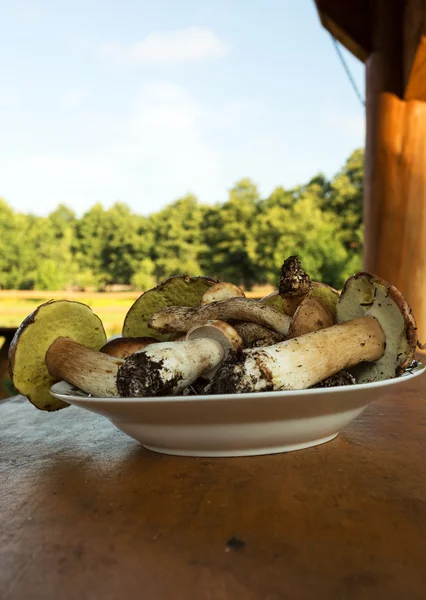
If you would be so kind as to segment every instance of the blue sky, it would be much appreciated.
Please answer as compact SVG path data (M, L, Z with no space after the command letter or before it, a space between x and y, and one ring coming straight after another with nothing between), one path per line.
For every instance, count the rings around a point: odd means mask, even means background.
M320 24L313 0L155 0L128 0L112 1L76 0L67 3L48 0L0 1L0 194L16 209L47 215L61 201L80 213L99 201L107 207L119 200L127 203L138 213L149 214L186 193L195 193L202 202L225 201L228 189L241 177L251 176L265 196L276 186L292 187L321 171L330 176L337 171L354 148L364 145L364 109L352 90L328 34ZM364 65L345 52L351 71L364 95Z

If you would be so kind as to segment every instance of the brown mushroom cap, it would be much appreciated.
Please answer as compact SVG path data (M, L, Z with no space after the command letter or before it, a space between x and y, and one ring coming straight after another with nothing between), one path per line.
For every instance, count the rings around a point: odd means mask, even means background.
M135 352L144 348L150 344L154 343L158 343L158 340L148 337L137 337L133 338L129 337L125 338L123 336L109 341L99 351L111 356L119 358L126 358Z
M296 310L293 317L288 334L287 339L289 339L325 328L330 327L334 324L334 319L330 310L319 300L313 297L307 296L302 301Z

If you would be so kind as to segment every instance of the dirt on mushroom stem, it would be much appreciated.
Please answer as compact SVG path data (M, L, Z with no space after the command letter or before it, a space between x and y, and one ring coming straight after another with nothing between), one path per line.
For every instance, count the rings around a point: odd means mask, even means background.
M117 388L120 396L125 397L145 397L148 389L151 396L159 396L172 395L174 390L180 379L179 375L175 373L170 373L170 379L165 379L164 374L167 369L164 359L155 359L146 355L144 352L138 352L132 355L132 360L128 360L119 368L117 376Z
M286 390L306 389L344 369L348 369L362 361L375 361L383 356L385 347L385 336L379 323L374 317L367 316L311 333L260 349L244 349L240 353L230 355L218 370L209 387L209 393L246 393L288 389Z

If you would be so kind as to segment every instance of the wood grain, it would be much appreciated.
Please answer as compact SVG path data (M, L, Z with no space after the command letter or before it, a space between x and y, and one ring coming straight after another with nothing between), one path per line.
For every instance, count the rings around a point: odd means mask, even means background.
M373 404L333 442L307 450L272 456L228 459L201 459L163 456L149 452L113 427L106 419L72 407L55 414L41 413L21 398L0 405L0 595L3 600L111 600L132 599L212 600L423 599L426 586L426 445L425 376L407 384L400 393Z
M421 340L426 339L426 272L425 268L426 244L426 102L411 100L403 100L404 74L407 67L404 52L409 47L407 33L403 26L410 13L407 6L412 2L377 0L373 3L373 51L366 63L367 117L367 129L365 163L364 208L365 237L364 252L364 267L394 284L406 297L416 317Z
M403 23L404 38L403 57L404 65L403 69L404 85L404 98L407 100L419 100L426 101L426 0L405 0L404 22Z

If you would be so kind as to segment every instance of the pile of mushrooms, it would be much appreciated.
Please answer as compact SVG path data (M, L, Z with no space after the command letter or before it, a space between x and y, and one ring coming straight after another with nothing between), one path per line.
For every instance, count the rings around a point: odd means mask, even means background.
M192 306L167 305L151 313L146 323L153 337L128 335L107 342L100 319L86 306L77 302L57 301L44 304L25 320L16 334L10 349L10 372L16 389L42 410L56 410L67 405L52 397L49 390L53 382L64 379L89 395L101 397L149 397L185 394L221 394L303 389L371 382L396 377L412 364L417 343L417 332L414 317L402 294L386 281L366 272L357 273L347 280L340 295L331 288L311 281L297 258L292 256L284 262L277 292L261 300L247 298L243 290L233 284L209 279L198 303ZM138 323L134 313L130 321Z

